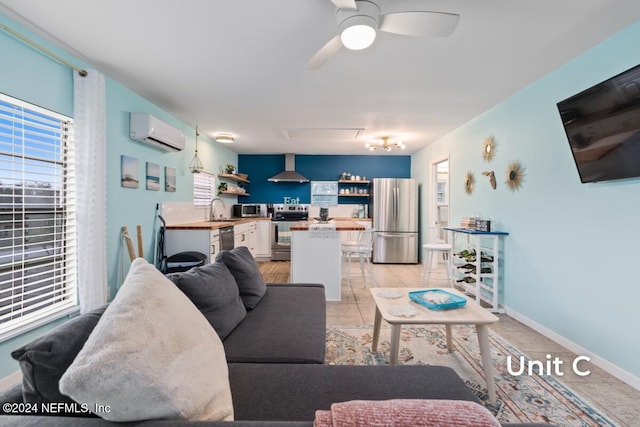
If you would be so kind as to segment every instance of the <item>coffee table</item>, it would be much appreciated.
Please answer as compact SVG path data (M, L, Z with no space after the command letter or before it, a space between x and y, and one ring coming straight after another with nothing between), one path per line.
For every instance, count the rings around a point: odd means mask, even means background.
M407 294L411 291L423 290L426 288L372 288L370 291L376 304L372 348L373 352L377 350L382 318L391 325L391 339L390 364L397 364L398 357L400 333L402 325L425 324L444 324L446 331L446 339L448 351L453 351L452 344L451 325L462 324L475 325L478 337L480 352L487 385L487 391L490 402L495 403L496 399L495 384L493 378L493 367L491 363L488 333L488 325L497 322L499 318L479 305L472 299L452 288L446 288L441 290L466 298L467 302L464 307L450 310L431 310L410 300ZM395 316L389 313L389 309L394 306L405 306L410 305L417 310L417 314L412 317ZM403 295L399 298L385 298L379 295L389 292L397 292Z

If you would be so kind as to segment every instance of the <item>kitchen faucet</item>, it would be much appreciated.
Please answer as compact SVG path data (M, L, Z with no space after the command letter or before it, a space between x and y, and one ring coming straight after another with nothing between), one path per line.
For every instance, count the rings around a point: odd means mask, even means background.
M209 218L210 221L214 221L218 218L216 218L215 203L216 201L220 201L222 203L222 207L226 210L226 207L223 200L218 197L214 197L210 203L210 207Z

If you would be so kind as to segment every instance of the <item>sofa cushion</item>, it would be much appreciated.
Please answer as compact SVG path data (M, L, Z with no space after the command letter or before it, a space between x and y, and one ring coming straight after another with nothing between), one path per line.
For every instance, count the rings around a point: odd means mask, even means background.
M105 410L93 411L102 418L112 421L133 421L151 419L232 420L233 414L227 366L221 341L211 326L186 296L161 273L141 257L132 263L126 279L113 301L106 310L76 358L60 380L60 391L76 401L94 409L99 405L109 405Z
M60 393L59 388L60 379L74 359L95 327L107 307L106 305L93 311L68 320L35 340L13 351L10 355L18 361L22 372L22 391L24 403L73 402L70 398Z
M251 310L260 302L266 291L266 284L260 271L258 266L248 248L244 246L241 246L228 251L222 251L216 256L216 260L224 263L232 273L238 285L241 298L247 310Z
M260 303L252 310L248 312L245 318L223 342L228 362L279 363L324 363L326 344L326 304L324 286L317 284L268 284L266 293Z
M329 410L333 403L358 399L367 400L412 399L438 399L461 400L478 402L477 397L453 369L444 366L424 365L370 365L366 366L311 364L274 364L230 363L228 366L236 420L282 420L314 421L316 410ZM272 402L272 404L256 404L256 402Z
M240 297L238 287L233 276L225 264L216 262L200 267L196 267L182 273L173 273L167 276L175 283L202 313L223 340L245 317L247 312Z

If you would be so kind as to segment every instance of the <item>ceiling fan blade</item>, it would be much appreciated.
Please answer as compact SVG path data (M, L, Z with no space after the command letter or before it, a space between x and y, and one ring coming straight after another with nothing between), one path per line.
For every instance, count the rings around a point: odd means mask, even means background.
M424 11L410 11L406 12L397 12L384 14L379 29L383 31L402 35L413 36L449 36L456 28L460 17L458 14Z
M339 35L337 35L329 40L322 48L318 50L315 54L308 62L306 66L307 69L317 69L321 67L341 50L342 46L343 46Z
M354 0L330 0L336 7L340 9L355 10L357 9L356 1Z

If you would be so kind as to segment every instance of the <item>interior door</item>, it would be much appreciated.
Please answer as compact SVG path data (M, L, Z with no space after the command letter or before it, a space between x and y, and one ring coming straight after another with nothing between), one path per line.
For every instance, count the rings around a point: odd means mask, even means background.
M449 226L449 158L436 161L432 165L432 179L431 200L430 227L435 227L438 239L442 241L448 241L448 233L441 228Z

